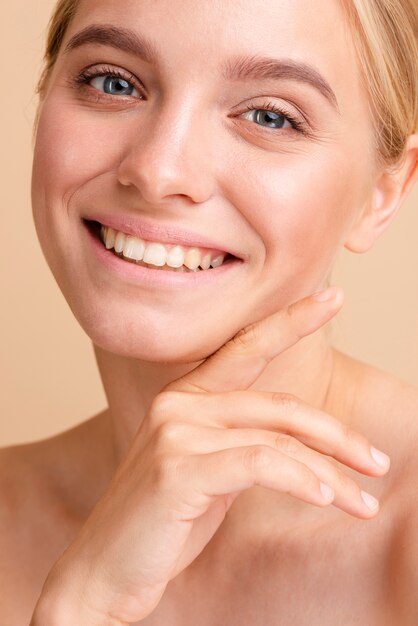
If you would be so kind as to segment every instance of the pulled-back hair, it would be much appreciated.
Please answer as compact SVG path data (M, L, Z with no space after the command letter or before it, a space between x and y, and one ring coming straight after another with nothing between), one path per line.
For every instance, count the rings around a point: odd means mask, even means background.
M376 152L375 157L378 168L396 167L401 164L405 155L408 136L418 131L418 9L416 0L340 0L350 25L365 90L369 97L369 106L374 127L375 144ZM46 90L49 76L57 58L64 36L77 8L78 0L59 0L52 15L49 24L43 70L36 91L42 98Z

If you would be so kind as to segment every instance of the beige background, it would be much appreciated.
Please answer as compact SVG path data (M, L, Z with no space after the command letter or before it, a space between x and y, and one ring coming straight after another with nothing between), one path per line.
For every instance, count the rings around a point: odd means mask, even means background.
M43 438L64 430L88 418L105 406L105 399L89 340L75 321L44 260L37 242L30 206L31 130L36 101L33 92L40 67L46 26L54 2L50 0L15 0L3 4L1 26L1 173L2 241L0 263L0 283L2 307L0 380L1 388L0 446ZM335 268L333 282L345 288L346 304L334 324L334 344L342 350L418 386L418 294L416 272L418 265L418 189L414 188L396 219L371 252L364 255L355 255L343 250Z

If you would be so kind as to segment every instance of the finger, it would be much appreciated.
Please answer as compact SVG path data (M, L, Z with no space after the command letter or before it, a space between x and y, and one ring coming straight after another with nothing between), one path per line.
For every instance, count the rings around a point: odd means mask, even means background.
M326 454L362 473L373 476L381 476L388 472L391 460L387 456L387 463L381 465L377 463L372 453L372 447L368 439L331 415L304 402L295 396L280 392L276 393L252 390L205 394L200 393L166 392L160 395L159 404L155 411L156 426L161 422L177 420L181 422L187 421L201 430L202 426L215 425L221 432L227 432L229 428L232 435L237 428L273 430L282 434L289 434L316 451ZM196 439L201 440L206 438L201 431L196 433ZM189 441L193 438L188 436Z
M376 515L379 509L379 501L373 497L369 498L367 503L363 496L364 492L359 485L335 464L332 460L319 454L292 437L280 435L272 438L271 446L273 445L293 458L303 463L309 467L321 481L331 487L335 494L332 504L349 514L363 519L367 519Z
M325 506L331 503L334 496L333 491L328 489L328 495L324 495L319 478L304 464L266 445L254 445L220 450L202 455L189 455L181 460L186 467L183 473L187 478L187 492L192 500L190 504L198 509L202 507L201 494L211 499L232 493L239 492L257 485L291 495L304 501L319 506Z
M202 437L193 439L193 453L206 454L221 449L260 445L266 445L296 460L305 465L318 477L320 481L332 488L335 494L332 504L351 515L362 518L369 518L375 515L379 509L378 501L374 507L368 506L363 498L361 489L357 483L343 472L333 461L313 450L291 436L282 434L275 434L269 431L246 429L223 430L214 428L208 428Z
M342 289L337 286L330 288L331 299L325 301L318 301L312 296L307 297L272 315L241 330L217 351L189 373L167 385L164 389L169 390L208 392L225 391L236 389L247 389L260 375L270 361L276 356L299 341L303 337L310 334L329 321L342 306L344 295Z

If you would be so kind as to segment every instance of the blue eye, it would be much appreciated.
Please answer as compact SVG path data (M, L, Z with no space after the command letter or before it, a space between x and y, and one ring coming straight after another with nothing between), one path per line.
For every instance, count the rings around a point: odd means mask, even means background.
M100 101L100 94L104 94L104 98L118 96L136 98L140 100L144 100L142 85L134 75L130 74L109 66L103 66L99 68L88 68L70 81L70 85L80 88L84 88L88 85L98 92L98 97ZM259 106L252 103L247 107L247 113L241 114L247 116L251 115L250 120L256 123L259 128L274 131L270 134L283 135L282 131L297 133L310 138L310 133L306 124L295 117L282 106L279 106L272 102L268 101ZM139 84L139 90L134 86Z
M134 85L138 85L138 81L132 74L124 72L115 68L106 66L100 67L91 67L86 69L73 79L73 84L77 87L82 88L89 86L100 93L110 97L117 96L133 97L142 99L142 95Z
M108 74L109 75L100 75L89 79L89 84L98 90L113 96L117 95L128 96L136 95L138 97L139 95L136 89L129 81L122 77Z
M247 106L247 113L243 114L247 116L251 114L250 120L265 128L269 128L276 130L288 129L303 132L303 124L297 120L286 111L281 109L275 104L271 102L266 102L260 108L253 105Z
M288 120L285 115L276 113L268 110L260 109L253 109L254 113L253 120L258 123L262 125L267 124L267 127L275 129L280 129L284 127L287 121L289 127L292 128L292 124Z

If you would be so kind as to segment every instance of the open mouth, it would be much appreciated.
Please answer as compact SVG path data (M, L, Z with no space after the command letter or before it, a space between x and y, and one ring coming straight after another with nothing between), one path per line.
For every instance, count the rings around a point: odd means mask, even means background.
M208 271L240 259L229 253L218 250L210 250L206 248L191 247L174 244L164 244L154 241L147 241L105 226L97 221L83 219L83 221L90 232L109 251L128 263L132 263L157 270L180 272L193 272Z

